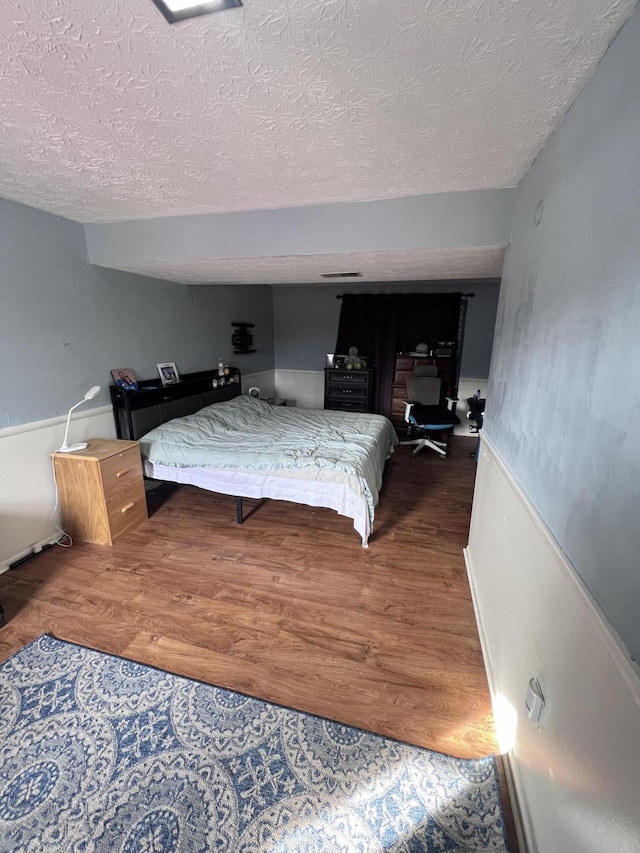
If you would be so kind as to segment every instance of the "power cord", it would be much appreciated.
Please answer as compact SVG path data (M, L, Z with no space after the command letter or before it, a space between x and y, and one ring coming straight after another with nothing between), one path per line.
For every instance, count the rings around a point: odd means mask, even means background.
M55 520L59 506L59 496L58 487L55 469L55 452L51 455L52 467L52 471L56 494L54 507L49 519L58 532L62 535L54 544L58 545L61 547L70 548L73 544L73 540L70 534L69 534L60 527Z

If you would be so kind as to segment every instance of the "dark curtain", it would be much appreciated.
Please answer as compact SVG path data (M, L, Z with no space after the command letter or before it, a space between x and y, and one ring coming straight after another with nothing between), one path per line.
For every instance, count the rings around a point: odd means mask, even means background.
M361 356L368 358L368 365L376 367L375 380L375 411L389 416L390 412L396 353L412 352L422 342L434 347L441 341L457 342L462 293L417 293L413 294L348 294L343 296L335 354L347 354L350 346L356 346Z

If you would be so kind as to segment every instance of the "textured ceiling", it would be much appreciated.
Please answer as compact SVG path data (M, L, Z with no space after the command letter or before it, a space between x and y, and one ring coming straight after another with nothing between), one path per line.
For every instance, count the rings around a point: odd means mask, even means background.
M120 268L128 271L186 284L277 284L298 283L337 284L341 279L323 279L320 274L346 271L361 272L361 277L345 280L345 285L351 282L392 281L413 281L427 279L453 279L476 278L480 269L482 278L500 278L504 249L500 247L463 247L439 250L328 254L287 257L252 258L228 260L146 263L138 268L130 265Z
M26 0L0 4L0 195L84 223L175 215L251 210L511 186L518 183L635 4L635 0L324 0L246 0L243 7L169 26L150 0Z

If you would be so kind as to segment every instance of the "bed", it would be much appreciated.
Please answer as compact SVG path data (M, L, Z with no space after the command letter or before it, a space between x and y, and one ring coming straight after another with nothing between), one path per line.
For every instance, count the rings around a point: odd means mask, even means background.
M139 391L128 391L113 385L110 389L118 438L140 441L144 470L148 478L193 485L236 497L238 522L242 523L242 498L270 498L330 508L352 520L365 548L372 530L385 462L398 442L391 422L378 415L269 406L265 401L241 395L240 372L233 367L221 385L214 370L185 375L178 385L161 386L158 380L141 381Z
M379 415L280 407L249 396L239 396L231 400L206 406L198 412L157 427L139 438L145 474L151 478L192 485L237 497L270 498L330 508L352 520L365 548L372 530L385 462L398 440L390 421Z

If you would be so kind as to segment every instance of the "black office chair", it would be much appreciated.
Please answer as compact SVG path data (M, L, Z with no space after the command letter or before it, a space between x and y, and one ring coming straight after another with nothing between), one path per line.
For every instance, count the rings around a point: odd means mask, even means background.
M400 445L416 445L411 455L414 457L425 447L432 449L444 459L447 455L448 445L447 441L442 441L442 436L456 425L460 424L460 420L452 409L440 404L441 379L432 373L438 373L434 367L432 371L421 367L421 374L428 372L433 375L415 375L407 381L407 391L410 399L405 402L405 420L407 424L407 435L417 432L421 434L419 438L400 442ZM450 405L455 406L455 401L450 399Z

